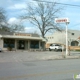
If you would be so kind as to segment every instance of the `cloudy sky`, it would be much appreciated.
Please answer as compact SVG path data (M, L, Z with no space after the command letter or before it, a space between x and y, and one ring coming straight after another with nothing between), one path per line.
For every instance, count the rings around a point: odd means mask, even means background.
M24 13L22 9L26 7L26 3L29 2L34 2L35 4L35 1L31 0L0 0L0 7L2 7L6 10L8 18L8 23L12 24L14 22L15 23L19 22L18 16ZM74 6L64 5L64 10L62 11L62 15L59 17L62 17L60 18L65 17L63 18L68 17L70 21L70 24L68 25L68 29L71 29L76 30L74 29L79 30L80 30L80 6L78 7L79 6ZM80 5L80 0L54 0L60 3L68 4L75 5ZM26 32L30 32L32 29L34 32L37 31L36 29L32 27L32 24L31 26L28 22L28 24L26 24L26 28L24 28L28 31ZM53 0L44 0L47 1L55 1Z

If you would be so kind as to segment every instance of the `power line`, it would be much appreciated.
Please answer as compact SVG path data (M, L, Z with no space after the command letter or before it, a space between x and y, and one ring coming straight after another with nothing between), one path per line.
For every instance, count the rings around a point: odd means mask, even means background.
M36 0L32 0L35 1L42 2L53 3L64 5L66 5L76 7L80 7L80 5L76 5L70 4L61 3L48 1L44 1Z

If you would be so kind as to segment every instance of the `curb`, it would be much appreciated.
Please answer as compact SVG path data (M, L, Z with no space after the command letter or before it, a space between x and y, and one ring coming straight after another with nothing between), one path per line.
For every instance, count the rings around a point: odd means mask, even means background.
M58 56L56 57L49 57L39 58L41 59L37 58L39 60L61 60L65 59L63 60L68 59L80 59L80 56Z

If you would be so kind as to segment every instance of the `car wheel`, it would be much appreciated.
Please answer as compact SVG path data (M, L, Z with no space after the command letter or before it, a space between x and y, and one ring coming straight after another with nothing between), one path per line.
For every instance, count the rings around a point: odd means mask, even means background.
M60 51L62 52L62 48Z

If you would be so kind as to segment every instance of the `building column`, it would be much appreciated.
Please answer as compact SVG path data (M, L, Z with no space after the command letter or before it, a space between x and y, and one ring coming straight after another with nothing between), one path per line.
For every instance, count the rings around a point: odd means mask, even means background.
M39 51L41 48L41 41L39 41Z
M15 38L15 52L17 49L17 40Z
M0 38L0 48L3 49L3 44L4 46L3 40L5 39Z
M30 40L28 40L28 50L30 50Z
M43 50L45 50L45 47L46 43L44 41L43 43Z
M25 41L25 50L28 50L28 41Z

